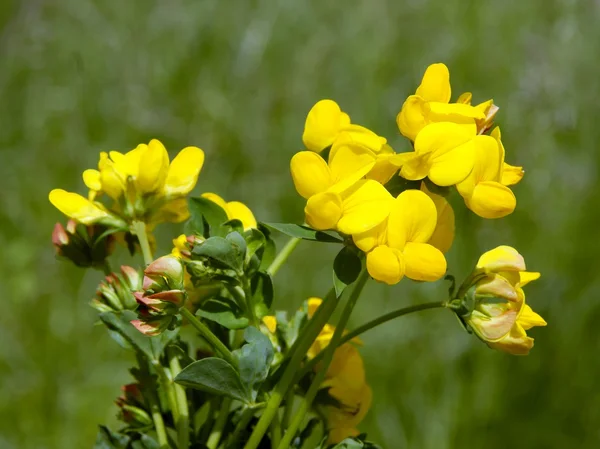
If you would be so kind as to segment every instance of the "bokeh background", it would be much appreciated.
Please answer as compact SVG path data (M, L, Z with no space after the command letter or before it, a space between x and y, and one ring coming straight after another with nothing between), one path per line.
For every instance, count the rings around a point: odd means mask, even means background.
M260 220L301 222L303 202L295 192L287 170L291 155L302 148L301 135L306 112L319 98L335 98L354 120L386 136L397 151L408 150L395 125L395 116L429 63L443 61L450 67L454 96L468 89L477 101L492 97L501 108L496 120L502 127L508 162L526 167L526 178L516 189L518 208L510 217L495 222L478 219L454 196L458 234L448 258L451 273L462 279L482 252L504 242L520 249L530 268L544 273L527 291L530 304L548 320L548 327L532 331L537 344L529 357L515 357L493 351L463 331L450 313L438 310L399 319L365 335L363 352L375 400L362 428L385 448L600 448L600 335L599 192L600 2L593 0L464 1L458 0L347 1L343 2L147 0L4 0L0 2L0 356L0 448L91 448L99 422L114 423L113 399L129 378L126 370L131 360L95 323L95 313L87 304L102 274L83 271L56 261L50 242L51 227L62 216L48 204L47 194L54 186L82 192L81 171L96 164L99 150L127 150L156 136L174 153L186 145L199 145L208 155L196 192L211 191L248 203ZM276 279L279 306L294 310L306 296L324 294L330 282L331 246L303 243ZM418 285L407 280L392 288L371 284L351 319L352 327L400 306L445 297L447 284ZM164 252L178 228L164 225L158 236Z

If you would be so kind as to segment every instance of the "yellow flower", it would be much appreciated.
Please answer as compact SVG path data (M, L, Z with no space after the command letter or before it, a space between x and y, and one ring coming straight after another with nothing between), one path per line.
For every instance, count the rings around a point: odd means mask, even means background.
M499 107L493 103L492 98L475 106L475 108L483 112L485 119L476 119L477 130L478 128L478 134L484 134L487 130L491 128L494 119L499 109ZM470 92L466 92L461 94L457 100L457 103L461 103L471 105L472 94Z
M468 208L483 218L501 218L513 212L516 206L516 198L514 194L507 186L502 183L504 169L504 149L499 139L500 135L498 130L490 136L480 135L474 138L475 148L474 166L471 172L464 180L457 184L457 189L463 198Z
M312 107L307 116L303 136L303 141L307 149L311 151L319 152L332 145L337 141L347 141L360 143L370 148L375 152L379 152L386 143L386 139L361 126L357 125L351 124L349 115L342 112L338 104L332 100L326 99L318 102Z
M89 200L80 195L66 191L62 189L55 189L50 192L49 197L50 202L65 215L82 224L89 225L97 223L110 226L121 227L127 226L124 222L116 216L107 211L105 207L100 203Z
M257 222L251 210L243 203L236 201L227 202L217 194L208 192L201 195L203 197L219 205L226 213L229 220L241 220L244 230L247 230L253 228L257 228Z
M515 249L509 246L503 245L495 248L484 253L479 259L476 266L476 270L486 273L515 272L525 271L526 269L525 261L522 255Z
M452 186L462 181L472 172L475 156L476 140L484 136L476 136L475 126L469 129L451 122L441 122L427 125L419 133L414 143L414 152L401 153L391 157L394 163L402 166L400 175L407 180L420 180L428 177L435 184L441 186Z
M437 220L437 210L433 200L422 191L414 190L405 190L393 202L389 215L386 220L374 228L365 232L353 235L353 239L358 248L367 253L367 268L370 274L374 279L392 285L398 283L405 275L411 279L422 281L434 281L442 277L446 270L446 261L441 251L429 242L436 228Z
M453 242L455 234L455 215L453 209L447 200L443 196L432 193L426 188L425 183L422 183L421 190L427 194L433 201L435 205L437 213L437 221L435 230L427 243L437 248L443 253L449 252Z
M451 122L469 129L476 129L476 120L485 120L486 116L482 109L463 103L450 103L451 91L448 68L443 63L437 63L429 66L426 70L421 83L415 94L408 97L397 117L397 124L401 133L409 139L414 141L421 130L430 123L443 122Z
M277 324L276 316L272 315L267 315L262 318L262 322L270 333L273 334L276 332Z
M180 234L177 238L172 240L174 246L171 252L171 256L172 255L179 258L189 257L189 251L187 236L184 234Z
M124 154L114 151L101 153L97 170L91 169L83 171L83 181L90 190L88 201L76 194L68 194L58 189L51 193L50 200L54 206L70 217L83 223L95 223L104 218L98 212L99 203L90 203L103 193L115 201L108 211L114 216L119 216L122 222L143 221L151 226L162 221L181 222L189 216L185 197L195 185L204 161L204 152L196 147L185 147L170 164L168 153L160 141L153 139L147 144L141 144L131 151Z

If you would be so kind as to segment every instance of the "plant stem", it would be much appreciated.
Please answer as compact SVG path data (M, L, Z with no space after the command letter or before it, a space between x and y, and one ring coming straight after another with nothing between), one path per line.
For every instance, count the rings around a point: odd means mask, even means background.
M281 441L282 435L282 430L281 425L278 414L276 412L270 426L271 448L276 449Z
M181 315L187 319L194 327L209 343L228 363L235 367L237 366L237 362L227 347L213 334L211 330L193 315L189 310L183 307L180 310Z
M105 275L107 276L111 274L112 274L113 271L111 267L110 263L108 259L104 259L103 263L102 264L102 269Z
M332 314L339 302L339 297L336 296L335 289L332 288L321 305L308 323L301 337L295 342L290 351L291 358L273 392L261 417L255 427L244 449L256 449L261 441L275 415L278 411L281 403L292 383L299 366L311 346Z
M346 304L343 310L330 344L325 348L322 367L317 373L308 391L302 401L298 410L294 416L291 423L277 449L288 449L296 433L300 427L314 400L320 388L333 357L335 349L338 345L353 309L369 277L368 271L364 268L358 279Z
M144 261L145 264L148 265L153 261L153 258L149 242L145 223L141 221L134 221L131 226L132 230L138 238Z
M163 418L157 402L153 395L150 395L146 398L148 399L152 417L154 424L155 429L157 434L158 442L160 449L164 449L169 447L166 431L164 424Z
M207 447L210 449L216 449L220 441L227 419L229 413L229 409L232 401L230 398L223 398L219 414L216 421L207 443Z
M178 432L178 445L179 449L187 449L189 446L189 415L187 398L185 390L183 386L176 384L172 382L176 399L178 413L176 424ZM181 372L181 367L176 352L171 348L167 348L171 375L173 379Z
M382 324L399 317L415 312L430 309L447 307L447 301L438 301L415 305L399 309L388 313L368 322L352 331L342 336L336 347L338 347L348 342L369 330ZM323 358L325 352L324 350L319 353L303 367L296 378L296 383L315 367L318 362Z
M248 407L242 413L242 415L235 428L230 441L228 447L234 448L239 446L237 444L242 435L242 433L246 428L250 422L253 416L256 409Z
M293 386L291 387L287 393L285 399L285 404L284 411L281 423L281 426L284 431L288 428L290 420L293 410L294 402L295 398ZM294 382L294 384L296 383L298 382Z
M295 249L299 243L301 239L293 237L288 240L288 241L282 249L277 255L267 270L267 273L272 276L274 276Z
M177 422L178 418L178 411L175 393L173 386L173 382L166 367L163 367L158 360L151 361L151 363L158 375L158 377L166 394L170 409L172 413L174 422Z

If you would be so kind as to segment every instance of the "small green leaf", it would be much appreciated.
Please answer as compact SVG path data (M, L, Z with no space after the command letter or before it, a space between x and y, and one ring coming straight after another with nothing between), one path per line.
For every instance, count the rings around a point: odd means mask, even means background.
M243 237L245 238L247 246L246 257L245 261L247 265L253 256L258 252L263 249L265 245L267 240L263 233L259 229L252 228L244 232Z
M286 235L307 240L335 243L340 243L344 242L340 238L325 232L315 230L307 226L301 225L281 223L264 223L265 226L269 228L274 229Z
M126 448L130 441L130 437L126 435L120 434L116 432L113 432L105 426L99 426L99 430L95 442L94 449L126 449Z
M205 257L217 263L220 267L229 268L239 272L242 270L245 250L245 242L239 233L235 232L228 235L229 238L217 237L210 237L202 243L195 246L192 252L193 256L201 257ZM239 236L239 240L236 236L235 235Z
M251 395L253 401L256 399L258 388L262 382L266 379L269 372L270 365L274 356L274 351L271 342L268 337L254 327L248 327L244 333L244 338L247 343L233 353L239 359L239 371L242 382Z
M218 323L219 324L229 329L242 329L247 327L249 322L247 318L242 316L242 312L234 301L228 298L222 298L220 297L204 301L196 313L196 315Z
M168 331L163 332L160 336L149 337L139 332L130 322L138 317L133 311L124 311L120 313L112 312L104 312L99 315L100 320L105 324L111 333L115 333L130 345L130 346L146 355L149 360L158 360L162 354L166 345L176 337L178 330Z
M157 441L151 437L145 434L142 434L139 440L132 443L131 448L134 449L161 449Z
M256 315L260 318L268 314L272 304L274 292L271 276L265 272L257 272L251 280L252 302Z
M333 266L333 281L337 296L341 295L341 294L345 288L356 280L362 269L362 263L355 250L349 247L344 247L335 258Z
M188 206L190 214L190 218L185 226L185 230L186 234L196 234L201 235L207 238L212 235L223 235L227 232L222 229L222 225L228 221L227 213L218 205L209 199L201 197L197 197L188 199Z
M244 229L242 221L238 219L231 219L224 223L223 224L224 227L228 228L228 233L231 232L237 232L241 234L244 232Z
M195 362L189 365L180 372L175 378L175 382L187 387L194 388L214 394L227 396L245 403L250 402L250 397L243 385L238 372L229 363L222 359L214 357L210 357Z
M262 252L259 270L266 271L273 261L277 253L275 244L271 237L271 230L267 227L260 223L258 226L258 228L264 236L266 241L264 246Z

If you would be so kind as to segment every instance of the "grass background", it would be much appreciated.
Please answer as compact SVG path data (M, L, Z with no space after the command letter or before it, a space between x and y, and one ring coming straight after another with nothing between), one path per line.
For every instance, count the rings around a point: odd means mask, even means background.
M112 401L127 378L128 356L94 323L95 313L87 304L101 275L56 262L50 242L51 226L62 217L47 202L47 192L55 187L84 192L79 173L96 164L99 150L129 149L154 137L161 138L173 154L185 145L200 145L208 157L196 192L211 191L248 203L260 220L301 222L303 202L295 192L287 170L291 155L302 148L301 134L306 112L320 98L335 98L355 121L386 135L397 152L408 149L396 130L394 117L429 63L443 61L450 67L455 96L469 89L479 101L492 97L501 108L497 121L502 127L508 162L526 167L526 178L516 189L518 208L509 218L488 222L467 211L455 196L458 236L448 258L450 271L459 278L467 274L481 252L500 244L512 244L525 255L529 268L544 273L527 291L530 304L548 320L548 328L533 331L537 344L529 357L519 358L492 351L462 330L449 312L431 311L395 321L365 335L363 352L375 400L362 428L386 448L598 448L600 443L599 332L600 307L598 170L600 166L598 113L600 93L600 2L593 0L466 1L460 0L347 1L343 2L143 0L3 0L0 4L0 282L0 448L91 448L98 423L115 421ZM323 294L328 287L333 249L304 243L275 280L281 307L293 309L307 296ZM395 287L369 286L352 318L352 326L403 305L444 297L446 284L419 285L407 280ZM164 225L159 236L164 251L177 228Z

